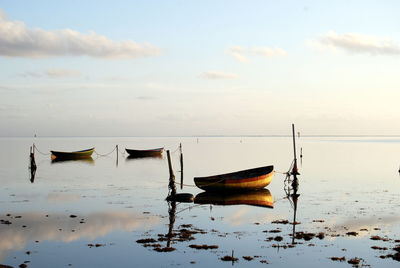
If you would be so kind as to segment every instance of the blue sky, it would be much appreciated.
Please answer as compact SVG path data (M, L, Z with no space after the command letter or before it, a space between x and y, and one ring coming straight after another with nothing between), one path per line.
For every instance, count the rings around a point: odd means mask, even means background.
M396 1L192 1L38 1L0 0L0 112L1 136L83 136L98 135L102 136L223 135L253 135L290 134L290 123L295 123L304 134L382 134L393 135L400 134L400 110L398 103L400 96L398 71L400 66L400 22L398 18L400 2Z

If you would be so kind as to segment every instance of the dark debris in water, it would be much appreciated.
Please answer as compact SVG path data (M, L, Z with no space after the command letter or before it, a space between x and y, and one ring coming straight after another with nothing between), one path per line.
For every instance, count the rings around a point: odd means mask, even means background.
M274 229L272 230L268 230L270 231L266 230L262 232L269 233L267 232L272 233L279 233L283 231L280 229Z
M289 221L287 220L275 220L270 223L277 224L289 224Z
M145 247L146 247L161 248L162 246L162 245L157 243L147 243L142 245Z
M294 248L295 246L295 244L286 244L282 245L276 244L272 244L272 246L270 247L277 248L283 248L281 249Z
M154 248L155 251L160 252L171 252L176 250L175 248L171 247L158 247Z
M374 236L371 236L370 238L371 240L375 240L386 241L384 242L390 241L390 239L386 237L376 236L378 235Z
M154 243L158 241L152 238L148 238L146 239L140 239L135 242L139 243L143 243L144 245L144 243L148 244L149 243Z
M329 258L333 261L337 261L342 262L346 261L346 259L343 255L343 257L331 257Z
M97 243L95 244L90 244L92 243L86 245L91 248L96 247L102 247L106 245L104 244Z
M388 248L386 247L372 246L371 247L372 249L377 250L388 250Z
M229 261L234 262L238 261L238 258L231 256L225 255L227 256L222 257L221 260L224 261Z
M300 232L296 232L295 234L295 238L298 239L302 239L306 241L308 241L314 238L317 235L314 233Z
M360 264L360 263L362 259L360 258L354 257L356 258L349 259L348 262L349 264L356 265Z
M352 232L347 232L346 235L351 236L356 236L359 234L357 232L351 231Z
M190 248L199 249L207 250L210 249L216 249L220 246L216 245L205 245L207 244L200 245L193 244L189 245Z
M11 266L0 264L0 268L14 268Z

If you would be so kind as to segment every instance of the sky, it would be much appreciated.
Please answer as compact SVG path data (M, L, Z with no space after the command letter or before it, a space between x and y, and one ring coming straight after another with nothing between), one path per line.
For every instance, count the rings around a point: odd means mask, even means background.
M400 135L400 17L400 0L341 0L331 1L279 0L187 0L105 1L0 0L0 136L189 136L212 135L290 135L292 122L303 135Z

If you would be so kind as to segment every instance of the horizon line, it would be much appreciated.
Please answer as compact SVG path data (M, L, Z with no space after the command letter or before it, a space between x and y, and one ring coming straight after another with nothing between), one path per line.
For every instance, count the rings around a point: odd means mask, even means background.
M46 135L42 136L0 136L0 138L163 138L182 137L187 138L194 137L192 138L207 137L292 137L292 135L275 134L267 135L260 134L248 135L222 135L218 134L214 135L210 135L204 134L206 135L149 135L143 136L145 135L109 136L95 136L87 135L78 136L80 135L74 136L56 136L58 135L50 136ZM356 137L400 137L400 134L394 134L390 135L382 134L361 134L363 135L357 134L310 134L306 135L299 135L301 136L296 135L296 137Z

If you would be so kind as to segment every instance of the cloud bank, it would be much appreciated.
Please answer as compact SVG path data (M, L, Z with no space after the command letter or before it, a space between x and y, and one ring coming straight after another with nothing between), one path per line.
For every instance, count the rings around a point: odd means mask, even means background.
M331 31L326 34L320 36L317 41L318 44L328 48L337 49L341 49L354 54L362 53L374 55L400 55L400 45L394 42L393 40L380 38L373 36L360 34L356 33L338 34L333 31Z
M4 12L0 12L0 55L11 57L18 57L39 58L61 56L88 56L97 58L116 59L128 59L158 55L161 50L149 44L139 44L133 41L115 41L91 31L87 35L71 29L65 29L49 31L38 28L28 28L23 22L8 20L4 14Z
M232 73L228 73L216 71L208 71L201 74L200 77L204 79L210 79L214 80L219 79L233 79L238 78L238 75Z
M27 78L42 78L44 77L57 79L58 78L70 78L77 77L81 76L81 74L78 70L68 69L49 69L43 72L33 71L28 71L21 73L17 74L18 77Z
M285 56L288 54L287 53L284 49L280 48L260 47L245 48L240 46L233 46L228 49L227 54L231 56L237 60L241 62L249 62L249 57L252 56L262 56L267 58L281 56Z

